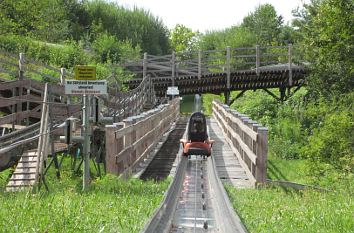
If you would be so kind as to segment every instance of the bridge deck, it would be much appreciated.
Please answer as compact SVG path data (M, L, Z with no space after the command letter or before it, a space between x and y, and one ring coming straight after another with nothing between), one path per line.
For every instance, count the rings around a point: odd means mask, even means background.
M231 184L237 188L252 188L253 186L249 180L244 169L242 167L238 159L231 149L225 138L221 129L216 122L214 118L209 118L207 122L208 124L209 135L210 139L215 140L213 147L212 155L215 159L217 171L220 179L225 183Z

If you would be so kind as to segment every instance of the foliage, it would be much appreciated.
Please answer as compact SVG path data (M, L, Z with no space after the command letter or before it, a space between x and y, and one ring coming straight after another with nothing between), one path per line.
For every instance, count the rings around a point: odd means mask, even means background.
M263 5L259 5L256 9L243 19L242 26L251 31L253 35L255 35L256 39L256 43L260 45L271 45L275 42L279 41L279 35L281 31L281 25L283 24L283 20L282 16L278 16L274 8L271 4L265 4Z
M196 51L197 49L197 44L199 35L200 36L198 32L194 32L189 28L181 24L177 24L174 29L171 30L170 35L171 47L176 53L191 52Z
M81 192L81 178L71 174L69 170L69 161L65 157L61 180L57 180L54 176L54 169L49 169L50 173L47 182L50 182L50 193L41 193L33 195L29 192L11 193L0 192L0 224L2 231L7 232L111 232L139 232L142 228L162 199L163 195L169 184L169 179L159 183L151 181L145 182L135 179L127 180L123 180L111 175L107 175L101 178L94 180L89 191L85 192Z
M163 24L161 20L155 17L149 12L145 10L136 8L129 10L112 3L108 3L101 0L93 0L95 1L85 2L85 9L88 15L89 23L88 33L89 33L92 41L96 39L101 33L107 33L115 37L119 41L123 41L130 40L134 48L139 44L143 51L151 54L158 55L165 54L169 51L168 32L167 28Z
M202 95L203 109L205 114L208 115L212 115L212 101L214 100L218 100L222 102L224 102L224 100L223 96L216 95L212 94L204 94Z
M294 26L299 28L297 33L302 37L301 44L303 51L307 56L307 60L311 61L311 74L309 78L309 88L313 95L319 96L324 95L327 99L342 93L348 93L353 91L354 83L353 75L354 33L352 25L353 20L354 2L351 0L324 0L320 1L313 1L309 4L305 5L304 9L296 11L297 20L294 21Z
M343 172L345 176L350 173L354 173L354 134L353 136L354 128L354 120L353 109L350 110L332 113L328 113L321 125L320 128L315 130L313 134L309 138L309 142L303 149L302 153L312 161L312 169L315 174L313 176L322 176L327 172L325 171L332 168ZM321 163L326 165L326 167L320 167Z
M199 47L204 50L224 49L228 46L233 48L240 47L253 47L256 45L282 45L297 41L296 40L296 35L293 28L283 24L282 16L278 15L277 14L273 6L269 4L264 4L258 6L254 11L250 13L244 18L242 23L223 30L215 31L210 31L200 37Z
M69 33L68 25L68 21L66 18L66 10L62 4L62 0L24 0L19 2L8 0L3 0L0 5L0 24L5 26L0 29L2 33L14 33L20 35L28 35L34 38L45 40L49 42L56 42L66 39Z
M92 47L96 54L100 55L100 58L98 60L102 63L108 62L115 63L119 63L124 61L124 59L135 59L139 58L139 54L140 50L139 46L136 46L134 49L130 41L117 41L116 37L113 36L105 33L98 36L94 42L93 41Z
M116 4L107 2L100 0L89 1L69 0L26 0L19 2L7 0L3 0L0 4L0 34L12 34L30 37L42 41L59 43L74 39L77 43L81 40L88 45L103 34L107 34L114 37L118 42L130 41L131 45L135 48L140 46L143 50L151 54L166 54L169 50L169 46L168 31L159 18L155 17L149 12L145 10L136 8L131 10L121 7Z

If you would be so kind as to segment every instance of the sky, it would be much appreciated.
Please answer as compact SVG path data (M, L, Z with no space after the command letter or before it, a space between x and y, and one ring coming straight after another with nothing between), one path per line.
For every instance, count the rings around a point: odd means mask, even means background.
M130 9L135 6L149 10L153 15L159 17L169 29L174 28L176 24L182 24L194 31L204 32L213 30L222 29L241 23L243 18L253 11L261 4L269 3L273 5L278 15L282 15L285 21L288 22L292 19L291 11L299 6L302 6L305 0L193 0L114 0L110 0Z

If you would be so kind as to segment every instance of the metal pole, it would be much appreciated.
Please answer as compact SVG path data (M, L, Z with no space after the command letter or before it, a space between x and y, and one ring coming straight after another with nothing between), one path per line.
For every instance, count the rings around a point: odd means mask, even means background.
M89 105L88 96L84 94L83 99L83 134L84 138L83 151L84 166L83 167L84 171L83 174L83 191L87 190L88 186L90 182L90 145L89 124Z

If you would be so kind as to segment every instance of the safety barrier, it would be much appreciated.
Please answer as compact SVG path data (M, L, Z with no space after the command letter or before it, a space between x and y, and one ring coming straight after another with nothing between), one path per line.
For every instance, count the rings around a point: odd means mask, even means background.
M174 122L179 115L179 97L166 104L161 105L156 108L132 117L128 117L121 122L115 123L112 125L106 125L105 129L106 133L106 156L107 172L114 174L127 176L136 166L141 160L145 158L164 133L169 129L172 122Z
M222 129L227 141L238 158L242 166L246 171L249 178L252 183L262 183L266 182L267 161L268 145L268 129L258 124L246 116L230 109L229 106L222 104L218 101L213 101L213 116L216 120L218 124Z

